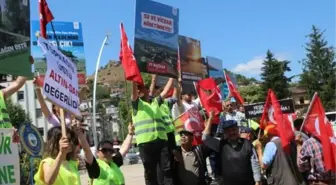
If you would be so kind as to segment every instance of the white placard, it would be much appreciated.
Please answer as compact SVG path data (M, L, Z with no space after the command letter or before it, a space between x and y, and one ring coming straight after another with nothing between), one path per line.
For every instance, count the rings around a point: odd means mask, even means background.
M1 160L0 167L0 185L20 185L20 165L19 160L18 145L12 142L13 128L8 128L10 129L0 129L0 162Z
M70 112L77 116L81 116L79 108L80 103L79 98L78 86L77 69L75 64L55 47L45 39L40 36L38 42L44 53L47 61L47 70L44 81L43 90L44 95L51 101L57 105Z

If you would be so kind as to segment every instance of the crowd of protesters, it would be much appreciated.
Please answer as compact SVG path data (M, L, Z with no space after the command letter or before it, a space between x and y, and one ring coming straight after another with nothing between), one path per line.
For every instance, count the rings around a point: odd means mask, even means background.
M145 172L145 180L147 185L170 185L174 184L181 185L203 185L207 184L232 185L253 185L264 184L287 185L316 184L335 184L335 173L331 171L325 171L321 144L317 138L297 129L295 139L291 140L291 153L284 152L276 125L269 125L261 131L252 129L244 113L244 106L232 102L230 97L222 102L223 110L220 114L215 115L213 111L204 114L196 94L182 90L180 81L173 83L174 79L170 79L164 88L154 87L156 76L152 75L152 85L141 87L133 82L132 100L133 104L132 115L136 138ZM188 110L199 112L204 119L204 128L201 142L195 142L195 132L186 128L173 135L173 131L169 127L173 124L173 120ZM304 118L297 118L294 122L296 128L300 128ZM206 158L210 158L211 174L207 168ZM169 90L173 88L175 92L169 96ZM218 124L214 124L213 119L219 119Z
M323 156L321 140L300 129L304 118L298 118L293 122L296 129L295 136L290 145L290 153L286 152L282 146L279 130L275 124L266 126L262 131L250 126L249 120L245 119L244 107L233 102L231 97L222 101L222 111L218 114L211 110L205 113L196 94L183 90L181 82L171 78L163 88L156 86L156 75L152 75L151 85L145 86L140 86L133 81L131 96L132 106L132 121L128 128L128 134L118 152L113 149L113 141L101 141L96 148L96 152L92 152L83 128L83 120L66 114L64 122L66 123L66 137L62 135L61 119L58 106L53 106L52 112L46 106L37 81L36 86L37 95L43 112L53 126L48 132L44 155L37 172L34 177L35 184L74 185L80 185L80 179L78 167L80 148L84 151L85 164L91 184L98 185L125 185L125 178L120 168L123 164L123 159L131 146L134 135L144 168L144 177L146 185L207 185L211 184L226 185L258 185L263 184L286 185L316 184L327 185L335 185L335 172L331 170L326 170L325 161L327 156ZM174 123L186 110L202 116L190 118L195 119L204 126L201 133L192 131L193 126L186 126L191 120L184 120L183 129L178 131ZM19 77L13 85L1 90L0 95L3 106L6 97L20 89L25 82L25 78ZM209 158L211 170L207 168L207 158ZM4 128L11 128L9 122Z

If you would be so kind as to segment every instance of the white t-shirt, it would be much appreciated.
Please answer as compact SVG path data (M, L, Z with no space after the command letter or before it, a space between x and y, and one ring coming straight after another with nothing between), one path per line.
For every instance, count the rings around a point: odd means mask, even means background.
M190 103L184 102L183 100L182 105L183 105L182 109L182 112L180 113L178 104L176 102L172 107L172 116L174 120L179 117L182 113L190 109L194 109L195 113L197 111L199 111L199 105L197 101L197 100L198 99L194 100Z

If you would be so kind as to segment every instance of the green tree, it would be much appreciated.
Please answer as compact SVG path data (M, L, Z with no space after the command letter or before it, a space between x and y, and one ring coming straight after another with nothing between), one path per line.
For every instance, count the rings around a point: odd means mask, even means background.
M28 113L26 113L24 109L18 104L13 104L11 100L9 99L7 99L6 102L7 109L12 123L14 127L19 128L22 123L26 123L27 122L31 123L31 119Z
M261 70L261 74L262 84L261 89L263 93L263 94L265 98L268 90L268 89L272 89L276 94L278 99L286 98L290 96L290 92L288 88L289 87L289 83L292 79L285 76L285 72L291 71L290 67L287 65L291 62L284 60L286 61L280 61L276 59L273 53L269 50L268 49L265 60L263 62L263 66Z
M265 96L264 95L262 92L262 87L260 85L256 84L249 84L251 85L244 86L240 86L238 89L242 97L249 103L255 103L264 101Z
M327 110L331 110L335 108L336 104L335 102L336 98L335 90L336 88L336 69L335 52L334 47L328 45L328 43L323 36L324 32L319 29L315 26L312 26L312 32L307 36L309 40L305 47L306 51L306 56L301 62L303 65L303 72L300 79L300 84L306 88L311 98L315 92L318 92L324 106Z

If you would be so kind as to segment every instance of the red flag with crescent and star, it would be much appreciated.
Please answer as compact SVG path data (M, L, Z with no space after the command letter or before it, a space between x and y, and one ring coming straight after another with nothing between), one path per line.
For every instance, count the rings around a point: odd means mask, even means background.
M124 28L123 23L120 24L121 42L121 46L120 53L119 57L122 65L123 66L126 80L132 81L136 83L140 86L144 87L144 83L140 72L135 58L133 54L133 52L130 45Z
M193 143L193 145L198 145L203 143L202 140L202 133L205 128L203 119L202 118L202 117L198 111L194 111L193 109L190 109L186 111L176 119L173 121L177 133L179 133L181 131L185 130L190 132L193 133L194 138Z
M317 93L315 93L312 100L302 125L304 131L317 138L318 138L321 143L323 152L324 160L325 167L327 171L332 170L334 173L336 170L336 138L333 132L333 130L331 124L327 118L325 114L325 111L322 104L320 99Z
M46 39L47 39L46 29L46 25L54 19L53 15L47 4L46 0L39 0L39 4L40 22L40 32L42 37Z
M282 146L283 147L285 152L289 153L290 151L290 143L294 138L294 131L289 115L283 114L282 112L280 103L279 103L275 94L271 89L270 90L269 88L268 93L264 107L264 109L260 123L260 128L264 130L267 125L275 125L280 137Z
M242 105L244 104L244 100L241 96L238 90L233 83L230 77L231 76L226 73L225 74L225 77L229 91L231 96L234 97L237 102Z
M198 81L197 83L194 83L196 91L198 93L201 104L208 114L209 112L214 111L214 115L213 123L218 124L219 122L219 114L223 111L222 106L222 99L221 95L220 90L217 86L216 81L212 78L209 78Z

